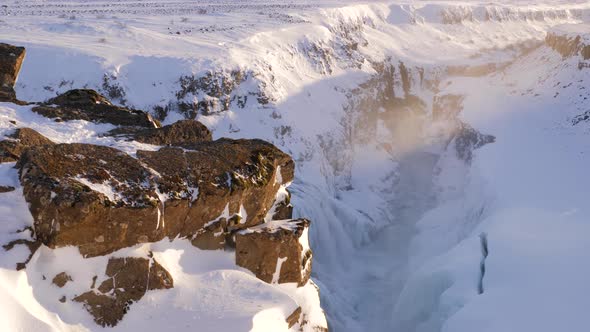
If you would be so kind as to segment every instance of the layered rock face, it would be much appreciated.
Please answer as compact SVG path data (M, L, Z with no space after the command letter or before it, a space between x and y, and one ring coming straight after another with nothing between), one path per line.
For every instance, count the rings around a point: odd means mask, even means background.
M581 56L585 60L590 59L590 25L581 24L574 26L562 26L547 34L546 40L546 44L553 49L558 52L564 57L569 57L577 55Z
M296 283L301 286L305 284L309 279L311 271L311 257L312 253L309 246L306 232L310 222L304 218L296 220L276 220L236 233L236 263L254 272L257 277L269 283Z
M35 222L34 227L37 239L52 248L69 245L79 246L81 254L89 256L101 255L128 246L160 237L155 227L158 221L157 211L158 197L149 178L149 172L135 159L113 148L83 144L59 144L32 148L24 153L18 164L23 192L28 203Z
M12 102L16 101L16 94L14 90L14 86L18 77L26 52L24 47L18 47L2 43L0 43L0 102L4 101L8 101Z
M274 180L280 178L291 181L293 177L293 162L287 155L268 143L256 140L251 141L222 139L217 141L195 144L190 151L179 148L163 148L158 151L137 151L138 160L113 148L86 144L62 144L37 146L27 150L18 162L24 194L34 218L36 236L48 247L78 246L84 256L103 255L138 243L159 241L165 237L174 238L178 236L191 238L200 247L207 249L224 248L226 233L260 223L272 205L280 183ZM199 238L211 225L218 225L216 245L200 243Z
M160 191L171 198L166 204L166 220L187 220L187 222L167 224L168 236L192 236L193 244L203 249L214 249L223 247L225 234L261 223L272 205L282 181L293 181L294 164L290 157L270 144L260 140L239 140L221 139L213 142L201 143L190 146L190 151L179 148L164 148L156 152L146 151L138 151L138 158L162 176L159 185ZM209 248L208 240L202 241L203 227L214 227L218 245ZM193 201L183 199L182 195L193 195L198 197Z

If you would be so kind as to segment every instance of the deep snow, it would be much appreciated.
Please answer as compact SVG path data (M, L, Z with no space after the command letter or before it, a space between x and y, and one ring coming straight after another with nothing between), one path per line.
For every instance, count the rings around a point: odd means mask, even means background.
M541 44L548 30L581 33L590 21L590 6L583 1L511 2L491 4L477 2L365 3L331 1L265 4L261 2L212 2L208 4L160 1L162 8L139 6L137 1L75 1L59 7L56 1L16 1L0 11L0 39L27 47L28 53L16 90L21 99L43 100L73 87L102 88L104 73L126 92L126 104L145 109L174 101L180 75L202 75L209 70L251 69L256 75L236 88L245 93L263 90L273 99L267 106L250 101L245 107L197 117L220 137L256 137L270 140L292 155L297 163L296 181L290 186L297 215L312 219L310 239L314 255L313 279L318 285L332 331L585 331L589 272L583 263L587 241L588 153L588 123L573 126L570 119L590 109L589 69L578 69L579 58L566 59ZM302 293L317 321L323 320L312 288L297 291L264 285L233 265L227 254L202 252L180 243L154 245L173 276L181 281L178 290L148 293L116 329L157 329L158 324L173 324L190 329L194 321L224 330L281 330L283 316L292 310L293 301L284 296ZM347 119L354 119L363 109L348 113L349 91L376 75L372 62L385 62L388 56L395 65L401 60L410 68L424 68L426 78L439 80L436 92L414 81L411 91L426 102L427 115L401 124L381 123L374 133L362 128L349 137ZM12 271L13 257L0 259L4 313L6 329L62 330L95 327L80 307L70 303L66 309L55 307L51 288L39 286L38 274ZM0 104L1 134L9 132L11 118L59 142L81 141L116 146L131 154L138 148L157 148L96 137L111 127L82 122L54 123L29 112L26 108ZM441 137L449 125L431 120L432 97L449 93L465 95L460 118L481 132L496 136L496 142L477 149L471 163L462 162ZM18 191L0 196L2 215L11 216L0 238L31 221ZM444 68L495 64L496 69L477 76L451 75ZM5 164L2 168L2 184L17 185L15 172ZM237 310L253 297L262 307L246 313ZM33 265L46 264L42 249L33 260ZM348 53L341 47L358 42L358 48ZM221 310L228 315L219 321L210 317ZM482 252L482 236L487 240L487 258ZM218 298L206 297L217 290L225 294ZM164 123L182 118L173 112ZM69 251L63 259L77 259Z

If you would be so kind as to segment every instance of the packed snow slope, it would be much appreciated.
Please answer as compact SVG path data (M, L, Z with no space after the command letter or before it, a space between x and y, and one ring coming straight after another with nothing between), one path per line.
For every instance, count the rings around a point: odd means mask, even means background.
M499 4L442 1L362 3L327 1L276 2L182 1L10 1L0 9L0 41L26 46L28 54L17 85L17 95L23 100L45 100L74 87L95 88L127 106L148 110L168 124L186 116L203 122L219 137L268 139L293 156L297 164L296 180L291 187L297 214L313 220L309 235L314 255L314 275L332 331L586 331L590 270L583 263L588 249L590 180L586 174L590 156L590 62L578 53L565 56L544 42L548 32L589 41L590 5L586 1L506 2ZM249 330L252 324L232 325L244 317L231 310L244 307L254 287L265 308L286 312L291 309L285 290L262 290L241 274L236 302L231 295L236 268L220 253L196 255L195 261L182 261L183 245L170 248L158 245L154 250L171 271L179 271L191 294L153 295L134 309L118 329L156 330L172 321L190 328L193 310L219 330ZM46 304L55 295L37 291L34 271L14 272L6 258L1 259L3 329L58 330L97 329L77 306L61 310ZM94 141L101 129L83 122L73 126L50 125L12 105L0 104L0 115L35 129L57 141L67 141L72 134ZM2 215L16 223L30 218L18 191L1 197ZM209 320L209 303L235 313L230 320ZM3 165L1 180L15 186L16 171ZM272 323L273 312L256 310L255 322ZM211 288L223 289L227 297L210 299ZM50 264L42 249L33 264ZM66 264L74 254L67 252L54 264ZM207 281L191 287L193 278ZM8 130L8 121L2 121L3 133Z

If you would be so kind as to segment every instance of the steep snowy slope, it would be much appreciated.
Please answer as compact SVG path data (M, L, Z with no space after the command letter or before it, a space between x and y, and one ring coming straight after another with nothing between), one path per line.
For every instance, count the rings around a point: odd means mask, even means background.
M481 78L448 78L445 83L445 92L465 94L462 118L479 130L495 134L496 142L479 151L471 168L479 174L492 196L480 225L463 228L444 204L427 213L418 224L419 235L414 238L412 247L420 263L420 252L445 253L418 268L404 289L393 313L408 320L415 319L421 321L416 330L431 330L433 326L444 331L466 331L475 329L484 331L515 330L553 331L557 330L584 331L588 321L580 308L585 306L587 288L582 281L588 272L578 264L589 243L579 236L587 231L585 197L589 191L584 169L588 162L587 123L575 121L590 107L588 91L589 80L583 57L579 54L564 57L549 46L542 46L515 60L500 71ZM563 37L562 30L572 30L570 26L551 30ZM416 298L421 298L421 304L416 306Z
M19 99L45 100L74 87L94 87L121 104L150 111L167 124L186 117L199 120L211 128L215 137L260 138L273 142L297 160L296 178L291 188L296 215L313 219L309 235L314 254L314 277L332 331L583 331L587 323L585 316L588 271L580 263L590 243L582 237L587 231L585 198L590 189L585 172L588 152L586 112L590 112L589 67L582 53L562 55L544 42L548 33L587 40L590 7L586 2L554 1L543 4L516 2L493 5L475 2L368 3L340 2L250 3L160 1L141 4L135 1L67 1L17 1L0 10L0 41L27 46L28 54L16 88ZM156 293L137 306L118 329L157 328L147 318L170 312L170 317L157 323L191 326L190 306L204 306L198 321L216 323L207 314L217 305L225 308L240 330L254 319L253 328L280 330L255 323L283 322L292 305L282 289L266 289L240 274L239 290L228 289L236 269L223 253L197 254L199 261L182 262L183 244L153 249L187 283L214 275L202 285L161 296ZM26 297L28 304L14 299L35 289L35 274L8 271L8 258L2 260L7 302L1 303L15 312L9 326L63 330L93 323L76 320L78 307L56 308L45 305L45 293ZM9 129L9 118L39 130L56 141L67 141L70 134L96 143L95 135L107 130L87 123L65 126L25 116L26 110L2 103L3 129ZM206 304L187 300L185 292L199 296L223 288L228 299ZM254 287L265 310L236 314L249 299ZM24 201L6 200L6 214L26 219ZM5 165L2 178L16 186L16 172ZM138 147L118 146L131 153ZM215 328L231 329L230 322ZM115 144L102 137L100 144ZM35 264L47 264L38 256Z

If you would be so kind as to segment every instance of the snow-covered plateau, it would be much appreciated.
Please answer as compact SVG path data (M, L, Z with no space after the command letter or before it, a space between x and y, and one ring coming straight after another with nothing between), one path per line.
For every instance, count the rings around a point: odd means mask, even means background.
M123 151L111 158L145 171L145 179L134 184L108 171L102 183L79 174L66 179L114 204L132 204L115 188L131 186L155 192L149 202L158 237L106 250L105 237L93 237L98 247L47 246L39 242L41 218L50 213L36 209L29 197L37 188L24 179L54 166L40 163L29 169L34 157L0 163L0 254L0 331L280 331L511 332L584 332L590 330L590 268L586 263L590 250L590 175L590 4L586 1L388 1L88 0L0 0L0 43L25 47L26 53L14 90L19 101L0 102L0 139L15 143L15 128L30 128L55 143L85 143ZM111 134L119 127L87 118L55 120L26 102L38 102L51 111L62 94L73 89L94 89L120 108L149 112L149 124L169 126L185 119L198 120L212 132L213 143L269 141L293 159L296 169L292 183L279 153L270 174L257 169L252 179L272 189L273 197L261 194L249 202L219 203L221 213L204 226L212 229L222 221L241 229L234 244L240 246L241 236L296 234L294 255L304 263L296 282L281 282L281 269L290 261L276 252L267 278L235 262L240 250L200 250L183 231L170 233L174 209L155 183L166 174L145 160L167 169L158 143ZM120 271L142 261L148 274L158 271L161 287L143 286L142 294L125 306L121 322L101 326L81 295L116 297L118 275L108 272L115 264L124 264ZM198 181L175 193L189 201L187 209L200 209L214 191L227 186L229 196L249 176L236 171L218 180L210 190ZM310 219L310 224L271 219L284 202L293 206L293 217ZM252 205L270 199L272 208L258 211ZM310 267L309 248L314 251L311 280L304 278ZM39 204L62 199L58 190ZM176 148L175 153L191 158L191 149ZM72 154L81 168L89 157ZM61 230L51 221L50 235ZM101 98L93 107L108 107ZM145 128L137 137L151 135Z

